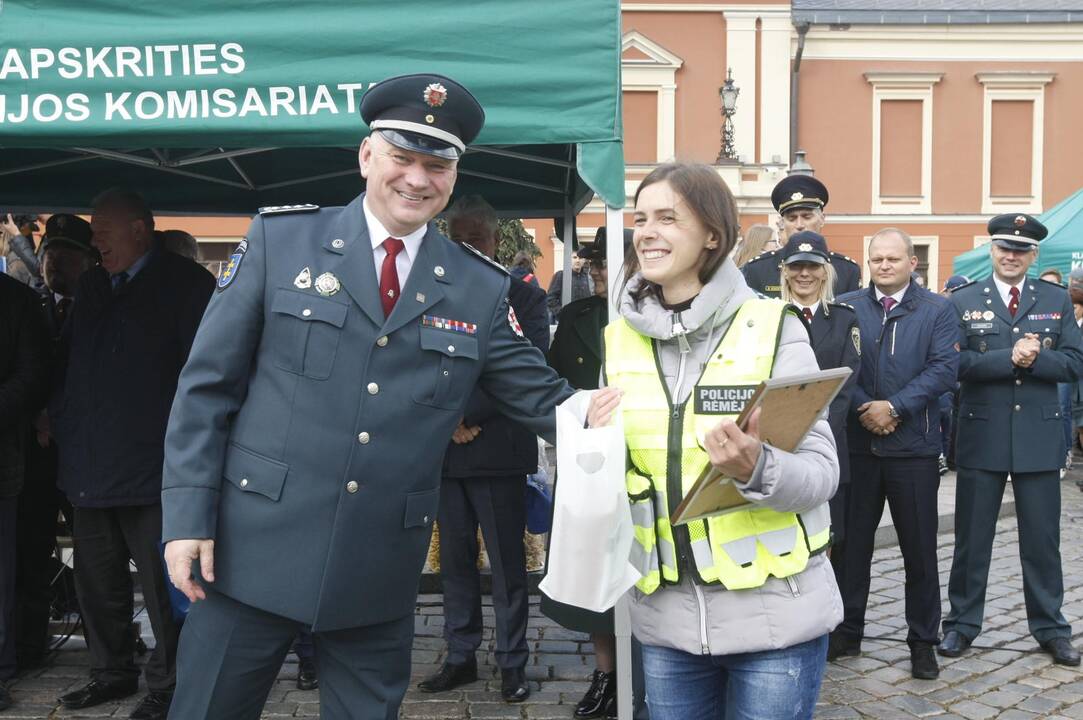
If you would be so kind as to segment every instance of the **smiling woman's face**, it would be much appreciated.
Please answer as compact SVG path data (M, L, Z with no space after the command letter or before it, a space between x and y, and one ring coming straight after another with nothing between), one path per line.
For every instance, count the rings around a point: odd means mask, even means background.
M672 303L680 302L697 294L702 287L698 274L707 256L706 250L717 242L679 194L665 180L648 185L640 191L635 209L633 242L643 277L661 287L666 301Z

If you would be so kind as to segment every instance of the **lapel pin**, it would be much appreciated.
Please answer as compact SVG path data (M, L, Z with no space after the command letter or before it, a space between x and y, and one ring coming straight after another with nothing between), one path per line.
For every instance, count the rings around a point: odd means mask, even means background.
M325 272L316 278L315 283L315 288L320 295L327 296L333 295L339 291L341 286L339 281L333 273L329 272Z
M345 243L342 239L336 238L331 243L332 247L336 249L342 249Z
M417 302L421 302L421 303L425 302L425 296L423 293L419 292L415 295Z
M294 280L295 287L302 289L310 288L312 283L310 268L306 266L299 273Z
M443 267L439 265L434 267L434 273L436 277L444 277L445 271Z

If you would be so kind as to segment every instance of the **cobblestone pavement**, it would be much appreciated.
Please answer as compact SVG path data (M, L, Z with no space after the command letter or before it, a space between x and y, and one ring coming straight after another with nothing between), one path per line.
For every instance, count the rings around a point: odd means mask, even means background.
M1014 517L999 522L990 580L985 629L972 650L959 659L940 658L942 675L935 682L911 679L905 638L902 558L896 546L875 551L869 621L863 655L828 665L816 718L1000 718L1007 720L1042 717L1083 719L1083 674L1077 669L1055 666L1027 634ZM546 720L571 717L572 709L585 690L593 666L587 637L567 631L540 615L535 598L531 606L531 622L528 634L532 655L527 671L534 692L527 703L511 706L499 701L499 677L491 653L492 608L486 605L485 654L479 653L480 681L452 692L430 696L413 690L407 693L400 717L407 719L512 718ZM144 691L122 703L112 703L76 712L55 709L55 697L86 682L87 652L77 637L56 653L49 667L22 675L12 686L17 705L0 714L0 720L15 718L126 717ZM1065 584L1065 614L1078 635L1083 634L1083 562L1077 549L1083 546L1083 495L1070 480L1063 483L1062 543ZM418 600L412 684L437 668L443 654L441 596L425 595ZM304 692L295 689L296 659L290 655L265 708L264 718L315 717L319 714L318 691ZM953 550L951 533L939 536L941 585L945 588Z

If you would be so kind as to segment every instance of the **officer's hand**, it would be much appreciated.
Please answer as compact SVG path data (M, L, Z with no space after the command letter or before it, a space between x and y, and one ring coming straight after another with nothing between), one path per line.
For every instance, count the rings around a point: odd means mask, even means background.
M481 431L480 426L466 426L460 421L453 434L452 439L455 444L465 444L474 440Z
M206 539L183 539L170 541L166 544L164 554L170 580L192 603L206 598L205 591L192 576L192 564L194 560L199 559L201 573L208 582L214 582L214 540Z
M893 431L898 421L890 415L890 403L885 400L876 400L865 403L858 408L860 423L870 432L880 435L885 435Z
M1035 360L1041 348L1038 336L1032 333L1026 333L1024 337L1019 340L1014 344L1012 352L1012 363L1020 367L1029 367Z
M745 432L731 419L725 419L707 433L704 439L704 448L707 452L712 465L726 476L741 482L748 482L762 453L762 444L759 434L760 409L758 408L750 415Z
M588 427L594 428L607 426L611 422L613 414L619 405L623 391L615 387L606 387L593 392L589 404L587 414Z

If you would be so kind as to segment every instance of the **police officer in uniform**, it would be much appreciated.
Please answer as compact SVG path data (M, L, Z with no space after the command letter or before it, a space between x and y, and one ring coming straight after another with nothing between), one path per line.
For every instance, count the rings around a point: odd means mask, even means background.
M1073 383L1083 376L1083 350L1069 295L1063 286L1025 276L1048 229L1025 213L995 216L988 224L994 277L957 288L950 297L960 318L960 387L956 458L957 471L955 549L948 589L950 611L943 624L944 636L938 652L951 658L962 654L981 631L986 588L995 528L1007 477L1012 477L1029 631L1057 664L1079 666L1081 656L1071 643L1071 628L1062 613L1063 585L1059 545L1060 493L1059 470L1066 452L1056 383Z
M782 267L780 280L782 299L792 304L806 324L818 365L822 369L847 367L854 371L830 405L828 419L837 448L840 470L838 489L829 502L831 515L832 547L831 561L836 578L841 586L842 563L841 544L845 540L848 488L850 480L849 457L846 428L851 398L860 368L860 331L856 313L850 305L834 302L833 290L834 270L825 239L816 232L802 231L791 236L781 251Z
M772 192L772 203L782 220L782 241L784 245L793 234L807 230L820 233L826 221L823 210L829 199L827 187L813 176L798 174L785 177L777 184ZM773 250L761 254L744 265L741 269L749 286L754 290L770 297L781 297L781 287L779 272L781 265L781 250ZM835 271L834 293L835 297L860 288L861 270L857 263L845 255L829 251L830 261Z
M503 414L552 439L554 407L572 392L524 337L507 302L508 273L468 247L452 244L429 222L446 206L456 178L458 160L484 124L484 111L465 87L445 76L416 74L391 78L367 90L360 113L372 132L360 145L359 162L368 190L344 208L264 208L223 270L180 381L168 431L163 488L164 536L171 580L194 601L183 631L172 719L256 719L292 640L301 626L313 630L321 693L321 716L333 720L395 719L409 680L416 593L439 503L441 460L474 386L483 387Z

